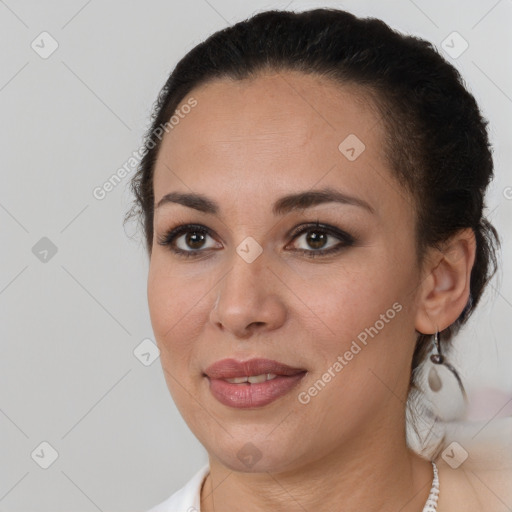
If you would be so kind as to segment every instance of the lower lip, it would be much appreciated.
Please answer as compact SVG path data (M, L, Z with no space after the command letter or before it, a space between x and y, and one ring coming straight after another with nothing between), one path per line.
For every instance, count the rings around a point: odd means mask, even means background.
M305 372L290 376L278 376L271 380L255 384L246 383L238 384L233 384L221 379L208 379L210 383L210 389L214 397L224 405L236 408L253 408L265 406L290 392L304 376Z

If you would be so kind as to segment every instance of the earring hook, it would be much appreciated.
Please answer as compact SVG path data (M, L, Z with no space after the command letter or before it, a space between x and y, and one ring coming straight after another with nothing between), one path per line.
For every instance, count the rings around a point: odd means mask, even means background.
M437 365L443 364L445 366L452 372L456 379L463 396L465 402L467 402L467 395L461 379L458 374L454 367L447 361L442 353L441 349L440 334L438 329L436 326L436 331L433 342L436 353L431 354L430 358L433 363ZM429 379L432 390L438 390L441 388L441 384L437 375L431 374Z

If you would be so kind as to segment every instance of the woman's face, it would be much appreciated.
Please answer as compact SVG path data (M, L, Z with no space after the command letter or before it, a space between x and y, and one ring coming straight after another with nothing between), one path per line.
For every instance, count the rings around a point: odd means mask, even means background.
M217 80L198 88L190 94L197 102L164 137L154 173L155 216L148 284L150 314L168 387L187 424L212 456L229 468L243 471L288 470L378 442L389 442L390 432L403 433L405 401L415 337L415 320L420 271L416 264L413 201L393 178L383 153L383 124L361 91L292 71L243 81ZM238 383L225 380L253 375L261 377ZM170 229L195 224L171 238Z

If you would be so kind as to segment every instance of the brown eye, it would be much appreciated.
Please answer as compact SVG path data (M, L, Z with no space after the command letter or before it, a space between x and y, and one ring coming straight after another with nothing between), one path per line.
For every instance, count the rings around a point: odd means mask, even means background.
M185 235L185 240L184 242L187 247L194 249L199 249L203 245L206 238L205 234L204 233L196 232L190 232Z
M332 254L348 247L354 244L355 240L351 235L332 226L316 223L299 227L292 235L292 239L295 250L300 252L309 257L313 257Z
M215 249L222 248L222 245L217 243L211 234L209 229L201 225L188 224L190 225L181 225L171 230L158 239L159 245L169 246L170 250L177 254L185 256L197 256L203 253L206 253L208 249Z
M314 231L309 231L306 237L306 243L311 247L315 249L319 249L323 247L326 243L329 235L320 232Z

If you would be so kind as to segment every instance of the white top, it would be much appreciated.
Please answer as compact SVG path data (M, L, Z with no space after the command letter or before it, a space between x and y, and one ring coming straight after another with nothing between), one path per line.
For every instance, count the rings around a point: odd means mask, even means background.
M189 480L187 484L177 491L164 501L155 506L146 512L200 512L200 493L203 482L209 472L209 464L207 463Z
M206 464L189 480L187 484L164 501L147 511L148 512L200 512L200 493L203 482L209 472L209 464ZM426 503L422 512L436 512L439 492L439 484L437 467L433 461L433 483Z

